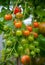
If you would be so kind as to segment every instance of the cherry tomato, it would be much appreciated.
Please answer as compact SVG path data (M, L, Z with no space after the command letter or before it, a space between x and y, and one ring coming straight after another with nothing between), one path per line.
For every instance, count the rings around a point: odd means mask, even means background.
M30 63L30 57L27 55L23 55L25 56L22 56L21 60L22 64L26 64Z
M18 52L21 53L22 53L23 49L23 47L21 46L18 47Z
M26 26L27 29L31 32L32 31L32 27L30 26Z
M7 54L11 52L11 48L7 48L6 51Z
M34 32L32 32L30 33L34 35L34 38L37 38L38 37L38 33Z
M6 46L11 46L12 45L12 41L8 40L6 42Z
M24 37L22 40L21 38L21 43L24 44L26 44L28 42Z
M16 18L22 18L23 16L23 14L21 13L17 13L16 16Z
M31 44L30 44L29 48L30 46L30 50L34 50L35 46Z
M8 35L6 34L4 34L3 37L5 39L7 39Z
M21 30L17 30L16 32L16 36L21 36L22 35L22 31Z
M38 36L38 34L36 33L34 33L34 38L37 38Z
M39 25L38 22L34 22L33 24L36 29Z
M40 49L39 48L35 48L34 50L36 53L40 53Z
M22 22L21 21L15 22L14 20L14 24L16 28L21 28L22 24Z
M4 20L11 20L12 19L12 15L10 14L6 14L4 18L6 19Z
M24 36L29 36L30 34L31 33L27 30L24 30L23 33Z
M28 40L32 42L33 40L34 42L34 37L33 36L29 36L28 39Z
M30 54L33 56L35 56L35 52L33 51L32 50Z
M21 12L21 10L18 6L14 8L14 14L18 14L16 13Z
M39 44L39 42L37 41L35 41L33 42L35 46L38 46Z
M6 25L5 24L3 28L6 32L8 30L8 26Z

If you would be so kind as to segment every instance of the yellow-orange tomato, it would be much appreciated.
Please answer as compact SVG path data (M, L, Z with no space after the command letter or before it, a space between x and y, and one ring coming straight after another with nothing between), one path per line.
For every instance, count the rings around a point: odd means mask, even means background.
M32 32L30 33L34 35L34 38L37 38L38 37L38 33L34 32Z
M31 32L32 31L32 27L30 26L26 26L27 29Z
M23 14L21 13L17 13L16 16L16 18L22 18L23 16Z
M24 36L27 36L31 33L27 30L24 30L23 33Z
M22 56L21 60L22 64L29 64L30 62L30 57L27 55L23 55L25 56Z
M4 18L6 19L4 20L11 20L12 19L12 15L10 14L6 14Z
M45 22L41 22L39 25L39 32L43 34L45 37Z
M20 21L16 22L15 20L14 23L14 24L16 28L21 28L22 24L22 22Z

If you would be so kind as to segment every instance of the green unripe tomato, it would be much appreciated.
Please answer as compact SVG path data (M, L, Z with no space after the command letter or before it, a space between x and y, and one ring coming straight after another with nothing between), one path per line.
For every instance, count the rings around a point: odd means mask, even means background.
M28 39L30 42L34 41L34 37L33 36L29 36Z
M33 56L35 56L35 53L36 52L32 51L29 53Z
M40 49L39 48L35 48L34 50L36 53L40 53Z
M4 33L3 38L6 39L8 35L6 33L5 35Z
M17 30L16 32L16 36L21 36L22 35L22 31L21 30Z
M38 41L34 41L34 45L37 46L39 45L39 42Z
M8 40L6 42L6 46L11 46L12 45L12 41Z
M34 50L35 46L31 44L30 43L30 47L29 45L30 50Z
M20 46L18 48L18 54L21 55L23 54L23 48L24 47Z
M23 47L21 46L18 47L18 52L22 52L23 51Z
M8 26L6 25L5 24L3 29L6 30L4 31L8 30Z
M6 51L7 54L11 52L11 49L9 48L7 48Z
M22 38L21 41L22 44L27 44L28 41L24 38Z

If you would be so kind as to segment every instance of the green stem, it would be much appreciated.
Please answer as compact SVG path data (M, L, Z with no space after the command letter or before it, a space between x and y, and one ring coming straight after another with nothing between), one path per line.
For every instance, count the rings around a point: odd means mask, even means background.
M25 1L25 8L23 14L24 12L24 16L23 20L24 20L26 12L27 1L26 3Z
M9 11L10 0L8 0L8 9Z

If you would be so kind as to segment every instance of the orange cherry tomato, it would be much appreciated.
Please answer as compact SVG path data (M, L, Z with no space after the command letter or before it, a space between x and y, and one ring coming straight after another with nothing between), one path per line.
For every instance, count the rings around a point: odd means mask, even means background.
M6 19L4 20L11 20L12 19L12 15L10 14L6 14L4 18Z
M24 30L23 33L24 36L27 36L31 33L27 30Z
M21 28L22 24L22 22L21 21L15 22L14 20L14 24L16 28Z
M34 33L34 37L37 38L38 36L38 34L36 33Z
M22 56L21 60L22 64L29 64L30 62L30 57L27 55L23 55L25 56Z
M39 25L38 22L34 22L33 24L36 29Z
M34 38L37 38L38 37L38 33L34 32L32 32L30 33L34 35Z
M27 29L31 32L32 31L32 27L30 26L26 26Z

